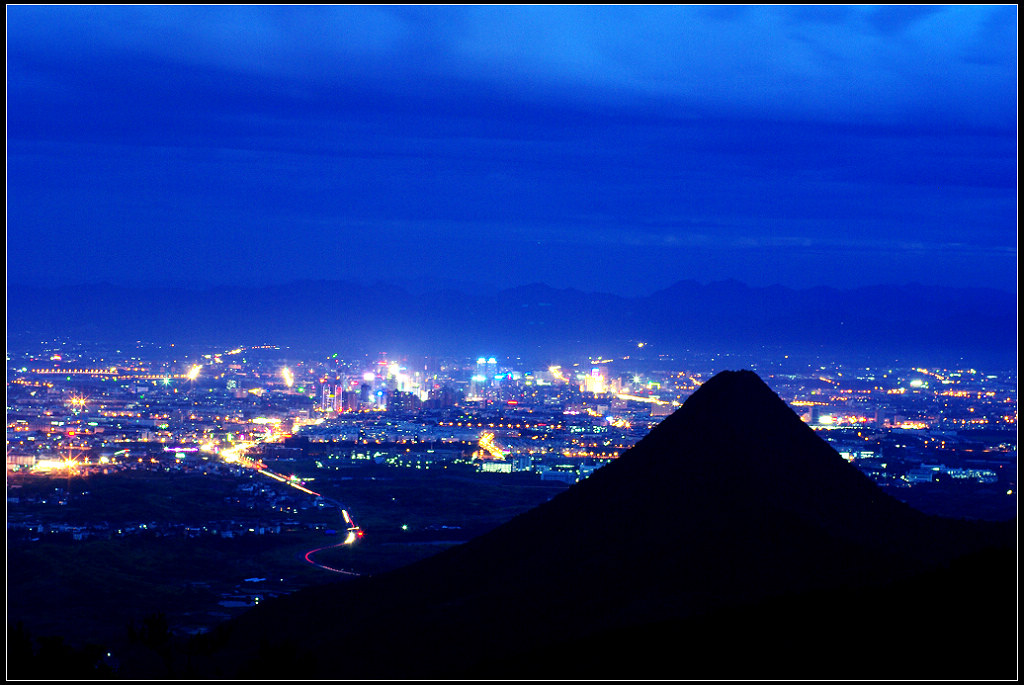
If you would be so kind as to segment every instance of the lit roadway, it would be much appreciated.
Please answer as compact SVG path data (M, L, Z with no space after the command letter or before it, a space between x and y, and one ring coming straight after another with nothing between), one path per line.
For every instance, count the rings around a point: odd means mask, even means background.
M303 558L309 563L322 569L335 573L353 576L359 576L359 573L335 568L319 563L313 559L313 556L323 550L330 549L352 544L357 539L361 536L362 531L356 531L349 529L344 540L336 544L317 548L306 552Z
M363 531L354 522L340 502L326 497L305 487L303 483L295 476L285 476L269 469L262 463L244 455L256 442L243 442L221 451L220 455L225 461L253 469L266 476L312 496L319 498L324 502L335 507L339 510L347 526L345 538L339 543L310 550L304 554L303 558L310 564L331 572L347 575L356 576L361 574L350 571L335 568L316 562L312 557L321 551L346 545L350 545L363 536Z

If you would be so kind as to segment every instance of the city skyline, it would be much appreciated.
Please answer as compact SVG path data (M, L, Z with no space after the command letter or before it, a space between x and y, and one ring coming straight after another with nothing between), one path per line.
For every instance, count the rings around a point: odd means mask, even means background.
M192 349L150 344L113 347L50 339L8 353L8 522L11 586L18 588L8 612L14 671L41 675L73 664L49 657L45 646L57 636L83 648L78 669L85 673L176 675L183 660L144 658L203 645L204 635L231 636L248 622L262 622L261 634L310 634L303 644L374 624L343 611L294 609L305 597L329 608L350 590L358 599L390 577L386 600L368 601L374 615L393 610L410 623L460 604L421 599L424 586L440 591L495 589L513 601L560 607L586 578L585 604L613 617L620 592L648 592L653 577L667 580L647 604L682 612L719 596L704 582L680 583L686 572L732 580L741 569L751 569L734 595L745 599L774 563L786 569L773 577L798 580L769 618L774 627L807 596L820 607L819 580L829 578L838 593L826 595L824 613L847 625L850 612L833 610L836 601L875 602L858 632L870 640L858 654L888 654L874 647L877 625L899 625L891 640L922 636L922 629L905 629L908 597L935 607L943 635L963 630L975 641L964 671L1013 667L1013 614L993 595L1014 590L1017 373L966 367L870 366L825 356L774 359L718 355L677 358L636 347L636 354L615 358L580 357L542 368L504 357L412 359L307 355L279 346ZM854 537L921 555L957 554L958 538L983 551L956 557L953 567L1006 551L980 573L947 580L919 572L887 593L888 577L911 572L892 554L883 555L874 575L843 573L873 549L860 543L823 573L820 559ZM550 626L545 612L487 611L488 618L457 621L458 626L487 626L488 637L519 615L526 622L484 649L521 651L537 626ZM423 642L390 632L396 622L383 621L389 639L367 641L401 653L391 660L354 660L371 677L391 661L420 674L425 659L398 659ZM439 643L427 655L456 651L445 667L458 669L479 658L480 646L430 622ZM580 558L605 562L623 575L568 570L560 564ZM605 644L584 625L553 639ZM738 604L728 613L728 640L708 642L735 651ZM646 635L643 623L616 624L627 638ZM497 538L512 559L480 555ZM960 607L987 614L971 621L947 618ZM315 671L308 658L279 660L270 663ZM543 572L523 573L520 560L536 555ZM698 587L683 601L659 601L679 588ZM455 562L435 581L423 576L446 559ZM583 669L591 654L559 649ZM581 540L593 541L597 553L574 554ZM840 658L815 666L824 672L844 668ZM792 535L787 525L761 523L775 517L798 522ZM234 669L247 657L235 654L222 662ZM318 627L312 615L332 616L330 626ZM881 523L876 531L857 532L864 521ZM528 525L528 542L508 538ZM735 563L761 551L764 562ZM793 510L806 502L817 503L807 515ZM629 675L643 661L629 653ZM475 556L486 570L466 569ZM677 630L658 621L659 634Z
M627 295L643 295L685 279L708 282L733 278L754 285L848 287L888 283L986 287L1016 292L1016 8L1012 7L332 7L15 7L8 8L8 282L35 285L90 283L266 284L313 278L480 283L500 287L534 283Z

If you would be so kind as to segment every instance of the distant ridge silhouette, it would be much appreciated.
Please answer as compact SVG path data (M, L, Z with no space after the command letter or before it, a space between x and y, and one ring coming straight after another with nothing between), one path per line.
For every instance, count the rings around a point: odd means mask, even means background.
M409 354L478 356L486 351L542 362L558 356L615 352L613 356L638 355L635 339L649 342L646 352L675 354L695 350L750 353L781 349L802 354L828 353L860 358L868 352L879 359L909 358L916 364L953 364L965 356L971 366L1015 363L1017 293L978 288L938 288L912 284L865 287L847 290L832 288L793 289L780 286L751 287L734 280L707 284L685 281L643 297L627 297L533 284L499 291L411 290L393 285L321 280L310 280L263 287L220 286L199 289L116 286L106 283L60 288L8 283L7 298L8 335L37 341L50 336L69 336L78 340L125 344L140 340L162 344L247 345L274 344L318 352L354 354L384 350ZM516 336L514 350L508 346L511 332Z
M1015 677L1016 671L1016 524L947 520L923 514L890 497L827 445L752 371L718 373L635 446L576 486L483 536L408 567L378 576L306 590L264 605L190 645L170 674L183 677L377 678L875 678Z

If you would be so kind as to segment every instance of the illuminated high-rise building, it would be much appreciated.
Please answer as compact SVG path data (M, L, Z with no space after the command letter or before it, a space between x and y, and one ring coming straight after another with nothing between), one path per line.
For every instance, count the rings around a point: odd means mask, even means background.
M584 381L581 385L581 391L590 392L599 394L607 392L607 387L604 368L594 367L589 375L584 377Z
M321 411L326 412L332 411L334 408L334 395L332 386L329 384L325 384L322 389Z

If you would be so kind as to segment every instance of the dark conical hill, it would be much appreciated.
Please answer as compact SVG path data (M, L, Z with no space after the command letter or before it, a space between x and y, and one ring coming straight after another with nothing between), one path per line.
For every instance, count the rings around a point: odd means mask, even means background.
M759 560L762 581L777 567L782 585L829 584L825 571L848 576L875 566L882 560L910 568L975 547L977 529L927 516L892 498L841 457L808 426L752 371L721 372L694 393L682 406L621 457L560 496L451 554L468 555L487 546L486 559L505 559L501 567L524 567L523 551L546 560L557 559L629 578L644 559L656 564L647 578L701 576L709 583L726 582L740 559ZM803 568L808 576L802 579L795 569ZM824 550L834 550L839 556L832 558Z
M835 645L825 636L831 631L895 624L900 601L930 619L925 622L899 617L919 636L945 635L931 602L906 604L907 588L921 587L931 594L948 578L996 579L1004 592L1007 556L985 557L984 573L971 566L962 575L933 575L952 560L993 546L1012 547L1013 527L945 520L925 515L888 496L826 444L752 371L721 372L698 389L681 407L621 457L547 503L470 542L393 573L304 591L264 606L233 623L200 673L211 677L264 674L270 666L252 651L255 644L284 645L300 655L288 677L536 677L546 672L538 663L563 655L562 665L579 665L562 676L633 677L634 653L653 659L652 650L682 650L703 678L716 662L711 658L732 645L777 659L813 644L824 654ZM729 663L722 676L805 676L809 673L780 663L768 674ZM334 673L339 650L356 655L343 672ZM809 675L874 675L842 668ZM512 663L502 656L511 648L532 657ZM568 657L565 650L598 651L592 659ZM948 615L975 617L965 609ZM645 669L643 677L666 675ZM668 677L691 677L681 670Z

